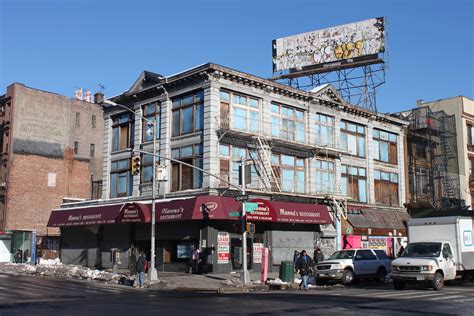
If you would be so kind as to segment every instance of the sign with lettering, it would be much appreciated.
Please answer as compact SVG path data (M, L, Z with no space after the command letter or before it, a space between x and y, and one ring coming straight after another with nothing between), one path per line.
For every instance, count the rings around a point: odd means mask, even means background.
M147 206L139 203L125 203L120 210L118 218L118 223L146 223L150 222L150 212Z
M230 260L230 237L229 233L225 232L218 232L217 239L217 248L218 264L228 264Z
M263 243L253 243L253 263L262 263L262 257Z

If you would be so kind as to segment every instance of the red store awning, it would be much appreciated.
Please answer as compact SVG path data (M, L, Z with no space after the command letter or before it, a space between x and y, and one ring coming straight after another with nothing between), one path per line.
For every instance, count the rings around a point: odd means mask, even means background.
M263 221L287 223L318 224L331 224L332 220L326 205L306 204L264 200L262 199L255 199L251 201L259 204L258 208L252 213L247 213L247 219L254 221Z

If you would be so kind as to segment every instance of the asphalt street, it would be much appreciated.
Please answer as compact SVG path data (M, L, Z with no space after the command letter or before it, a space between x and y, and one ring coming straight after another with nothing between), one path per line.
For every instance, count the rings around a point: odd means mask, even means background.
M225 294L164 291L149 289L134 289L130 287L75 280L52 279L30 276L17 276L0 274L0 316L11 315L132 315L140 314L151 315L336 315L448 315L474 315L474 283L457 284L445 287L442 291L437 292L425 287L411 287L404 291L395 291L389 283L381 286L372 283L362 283L349 288L342 286L319 287L304 293L298 290L284 291L269 291Z

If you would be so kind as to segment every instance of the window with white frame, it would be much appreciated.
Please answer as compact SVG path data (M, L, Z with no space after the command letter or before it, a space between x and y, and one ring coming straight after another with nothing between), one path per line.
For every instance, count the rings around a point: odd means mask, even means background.
M323 160L317 159L315 163L316 165L316 193L326 193L330 194L335 193L335 163L332 161Z
M275 173L279 178L282 191L287 192L305 193L306 188L305 187L305 159L293 156L280 154L272 154L272 167Z
M229 128L251 132L256 132L260 131L260 104L259 99L250 96L222 90L220 93L221 103L220 114L221 112L221 127L226 128L231 127Z
M275 103L272 103L271 108L272 106L272 136L291 141L304 142L305 140L305 118L304 111Z
M395 134L376 129L373 129L373 134L374 160L380 161L395 165L397 164L397 135Z
M365 127L362 125L346 121L341 121L340 125L341 133L341 148L345 150L349 151L350 154L358 157L365 158L366 154Z
M241 158L245 158L243 159L246 160L246 166L250 165L249 170L251 174L246 176L247 179L246 186L250 187L258 185L259 179L256 167L253 162L256 154L255 151L250 150L246 148L228 144L220 144L219 148L220 166L220 177L225 180L230 182L235 185L239 185L240 173ZM222 181L221 186L228 186L228 184Z
M366 169L361 167L356 167L345 165L341 165L341 188L342 194L348 197L353 200L364 203L367 203L367 182Z
M335 142L334 141L334 117L318 113L315 113L315 144L334 146Z

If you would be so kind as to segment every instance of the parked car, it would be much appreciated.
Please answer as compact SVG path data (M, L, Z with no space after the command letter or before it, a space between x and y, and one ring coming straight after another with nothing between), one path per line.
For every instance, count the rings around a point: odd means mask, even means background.
M325 261L321 262L316 265L317 283L321 285L331 280L341 281L345 285L351 284L355 279L366 278L371 278L375 277L379 283L384 283L387 273L391 272L391 260L383 250L364 249L350 249L337 251Z

